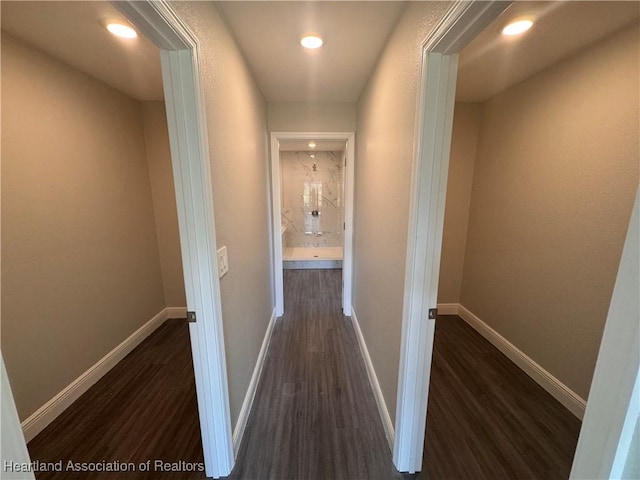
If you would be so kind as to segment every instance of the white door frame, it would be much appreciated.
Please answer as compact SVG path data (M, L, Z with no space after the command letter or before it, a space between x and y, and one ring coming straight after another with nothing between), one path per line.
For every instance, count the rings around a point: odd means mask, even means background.
M160 49L166 108L172 160L186 296L188 310L196 313L197 321L189 324L206 476L213 477L226 476L231 472L234 462L219 280L217 264L215 226L208 139L206 127L204 93L200 84L199 41L166 1L116 1L111 3Z
M430 372L436 318L431 318L430 312L436 309L447 179L455 97L458 52L500 14L511 2L475 0L471 2L455 2L429 37L423 42L415 135L405 280L399 373L393 454L393 461L399 471L414 473L421 470L422 465Z
M640 242L640 189L638 187L633 211L625 242L594 372L585 413L570 475L570 480L578 480L587 478L608 479L622 479L628 462L638 461L637 452L632 450L632 440L640 412L640 302L638 295L640 288L640 257L638 249Z
M436 320L429 318L429 311L437 308L437 292L441 252L443 221L457 72L457 53L512 2L474 1L466 3L460 2L452 6L436 29L423 44L415 152L412 176L411 206L407 253L400 364L393 456L398 471L418 472L422 465L430 370ZM619 478L627 461L633 430L639 414L640 384L638 325L639 306L638 299L638 240L640 208L640 189L637 196L604 333L577 448L572 467L571 478ZM611 391L620 393L612 398Z
M346 166L344 172L344 223L343 274L343 288L342 301L343 315L351 316L352 294L353 259L353 216L354 194L354 144L355 136L353 132L271 132L271 181L273 253L276 315L281 317L284 312L283 265L283 250L281 230L281 203L280 199L281 185L281 179L279 147L280 141L291 140L337 140L346 142Z
M21 426L3 358L0 351L0 423L2 427L0 430L0 467L6 474L10 469L5 468L6 462L23 465L31 463L23 430ZM25 471L23 472L13 472L13 478L16 480L35 480L34 471Z
M211 182L203 93L199 85L198 41L165 1L112 2L161 49L165 91L188 308L197 312L198 322L190 326L199 411L207 477L221 477L230 473L234 463L218 279ZM421 470L434 325L428 317L428 310L436 307L437 288L455 87L457 52L508 6L507 2L456 2L423 46L412 185L409 232L394 451L394 462L399 471L415 472ZM626 420L633 408L631 398L638 398L637 361L623 377L626 405L615 406L614 415L624 419L616 432L595 431L595 411L603 406L588 405L571 476L575 479L587 462L593 470L603 466L614 469L623 449L620 444L626 441ZM614 391L620 385L603 374L605 368L598 365L590 393ZM619 268L626 281L637 283L637 250L633 260L626 247ZM615 343L604 337L597 365L620 359ZM344 215L353 215L353 133L348 141L351 162L346 174L352 176L345 186L350 186L351 210ZM629 236L633 247L637 246L639 205L637 199ZM614 297L604 333L614 328L609 325L619 305ZM638 342L630 344L625 353L637 360ZM345 248L351 255L353 230L345 233ZM274 234L277 240L280 224L274 210ZM604 452L603 444L616 441L617 448ZM25 438L16 437L12 445L20 448ZM590 459L588 455L601 455L597 460ZM637 288L632 293L637 301ZM14 425L12 433L20 430Z

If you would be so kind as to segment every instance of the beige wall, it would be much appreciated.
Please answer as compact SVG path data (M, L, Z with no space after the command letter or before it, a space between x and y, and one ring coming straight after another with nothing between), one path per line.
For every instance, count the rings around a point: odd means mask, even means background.
M217 241L218 247L228 246L229 272L220 280L232 423L235 425L257 358L273 308L270 266L269 230L268 153L266 117L266 104L216 6L210 2L174 2L173 6L194 32L199 40L201 47L202 84L204 88L211 160Z
M441 261L438 294L438 303L459 303L465 253L469 212L477 142L480 124L480 104L474 103L457 102L455 106L446 198Z
M446 10L448 3L430 2L411 2L407 7L390 38L357 104L358 131L356 136L354 286L354 309L362 330L391 418L395 419L396 399L398 376L410 189L421 44Z
M142 112L138 102L83 74L24 45L2 33L2 313L2 350L22 421L164 308L164 297L142 125Z
M185 307L186 303L182 265L174 183L166 115L164 102L142 102L142 110L145 144L153 204L164 290L165 304L170 307Z
M356 103L330 102L270 102L267 107L269 132L354 132L356 128Z
M496 96L484 105L475 168L461 298L462 304L583 398L587 396L638 181L639 143L639 46L638 27L634 26Z

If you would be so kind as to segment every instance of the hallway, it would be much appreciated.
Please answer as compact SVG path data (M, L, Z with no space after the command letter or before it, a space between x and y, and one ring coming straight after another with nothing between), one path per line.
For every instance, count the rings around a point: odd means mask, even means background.
M394 468L353 327L341 312L341 270L285 270L285 314L276 324L261 379L235 467L229 479L276 480L371 480L404 478ZM148 460L197 465L203 462L187 324L182 320L169 320L104 377L28 445L32 461L53 462L133 462L137 465ZM157 478L193 480L206 478L202 472L160 472L152 467L152 473L128 471L125 478ZM35 478L43 480L122 478L114 473L39 472Z
M236 465L228 480L302 480L485 479L507 480L517 478L548 480L567 479L581 423L459 317L439 316L436 331L423 469L417 476L399 474L394 468L353 327L340 311L341 270L285 270L286 313L276 325ZM28 445L33 460L44 462L142 462L160 460L194 465L203 462L187 324L182 320L169 320L146 340ZM159 478L193 480L205 478L203 472L157 472L128 472L126 478ZM122 478L113 473L40 473L37 480Z
M284 270L285 314L276 324L260 381L234 471L228 478L235 480L277 479L304 480L350 479L369 480L404 478L394 468L353 326L341 313L341 270Z

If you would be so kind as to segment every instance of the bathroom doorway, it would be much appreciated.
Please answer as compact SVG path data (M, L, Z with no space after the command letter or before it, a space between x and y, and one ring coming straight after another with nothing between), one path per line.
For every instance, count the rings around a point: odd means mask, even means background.
M271 166L272 224L276 314L280 316L284 314L283 269L314 269L343 268L342 305L344 315L351 315L352 265L354 141L354 133L271 133Z

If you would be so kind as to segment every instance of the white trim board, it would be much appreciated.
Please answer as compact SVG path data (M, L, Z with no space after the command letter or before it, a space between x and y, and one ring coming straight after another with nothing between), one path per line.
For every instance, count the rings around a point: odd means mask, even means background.
M250 382L245 396L233 434L233 443L234 455L237 456L244 434L255 396L258 384L265 362L266 356L273 332L273 329L277 318L275 308L271 316L258 356Z
M352 306L351 311L352 313L351 318L366 368L368 376L374 395L387 440L390 450L393 451L395 435L394 429L379 382L361 330L357 318L355 311Z
M274 278L276 314L281 317L284 313L283 254L281 215L282 208L280 194L281 190L280 157L279 145L281 140L336 140L345 141L345 157L346 164L344 172L344 221L343 254L342 268L343 272L342 307L344 315L349 316L352 302L353 262L353 226L354 208L355 134L351 132L270 132L270 158L271 180L270 188L271 196L271 241L273 248L273 270Z
M16 407L4 361L0 353L0 424L2 428L1 434L0 463L5 472L9 471L8 464L17 464L26 465L31 462L22 429L20 424ZM13 472L12 480L35 480L34 472L30 468L29 471Z
M638 248L640 241L640 186L636 192L636 197L621 257L589 393L589 400L577 445L569 480L578 480L587 478L608 479L632 478L632 471L637 467L639 459L637 448L633 447L633 432L637 429L640 406L640 312L640 252Z
M457 314L469 325L491 343L524 372L549 393L579 419L583 418L587 402L574 392L536 362L469 310L460 304L438 304L439 314ZM453 313L440 313L441 305L443 310L450 311ZM456 307L455 313L452 308Z
M166 0L126 1L111 2L119 10L159 48L160 52L173 173L187 308L197 314L198 321L189 324L197 400L206 477L226 477L233 468L234 460L220 288L218 272L215 222L205 103L199 59L200 48L198 39Z
M21 424L26 442L30 441L43 430L75 401L114 367L128 354L158 328L169 318L175 318L170 316L171 308L165 308L158 313L107 354L31 415Z
M400 355L395 423L394 464L399 471L413 473L422 469L430 374L435 322L429 319L429 310L436 308L448 170L454 108L457 68L457 53L503 11L510 2L472 0L468 2L453 2L440 21L423 42L416 108L409 219L407 241Z

